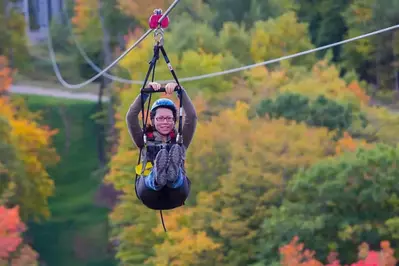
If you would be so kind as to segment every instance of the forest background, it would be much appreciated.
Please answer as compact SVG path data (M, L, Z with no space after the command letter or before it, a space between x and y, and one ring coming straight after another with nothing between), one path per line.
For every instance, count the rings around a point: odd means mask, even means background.
M1 0L0 77L0 265L251 265L255 266L270 265L361 265L365 262L388 266L395 265L399 250L398 145L399 119L397 105L399 86L399 32L394 30L315 53L231 74L182 83L195 103L199 121L195 137L187 155L187 170L193 185L187 206L164 213L168 233L163 232L158 213L145 207L137 200L134 190L134 169L138 154L127 132L125 116L129 106L139 92L140 85L128 85L103 77L81 90L99 95L96 103L9 93L12 84L57 84L45 42L30 46L25 33L26 26L22 15L8 7L13 1ZM353 0L349 1L271 0L266 1L214 0L182 0L170 15L171 24L165 33L165 48L178 77L197 76L276 58L350 38L399 23L399 2L394 0ZM84 60L75 46L77 41L97 67L107 66L146 31L148 18L155 8L166 9L172 1L78 0L65 2L68 15L52 22L51 35L61 73L68 82L77 83L97 74ZM112 72L127 79L143 80L152 56L153 37L149 36L141 45L128 54ZM172 77L162 57L156 68L155 80L168 80Z

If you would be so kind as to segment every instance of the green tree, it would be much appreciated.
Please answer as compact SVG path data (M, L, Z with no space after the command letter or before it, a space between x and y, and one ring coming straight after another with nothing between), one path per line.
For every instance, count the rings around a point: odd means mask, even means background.
M22 69L28 65L26 63L29 57L29 54L27 49L26 28L24 17L17 9L10 5L16 1L0 0L0 30L1 34L0 39L0 56L6 56L10 62L10 65L14 68L18 68Z
M355 69L359 74L361 78L375 85L377 89L385 89L392 90L397 88L398 80L397 74L398 72L397 60L398 52L398 36L395 31L391 31L384 34L362 39L344 46L343 49L343 66L348 70ZM357 35L363 34L372 30L376 30L394 25L399 23L398 16L399 5L397 1L391 0L378 1L372 0L354 0L344 14L345 21L348 27L347 37L353 37Z
M320 258L325 261L330 248L334 247L339 253L344 263L355 260L357 246L363 242L376 246L382 240L397 241L397 235L391 233L398 228L394 225L398 215L398 188L395 183L399 174L397 166L399 159L399 148L379 144L373 148L360 148L355 152L345 153L341 156L326 159L314 164L311 168L303 170L296 174L287 187L286 198L280 208L276 207L264 221L261 234L261 240L258 246L260 265L269 265L271 261L278 259L276 251L281 243L288 243L296 234L311 249L315 250Z
M265 61L269 59L273 59L313 48L313 46L309 38L308 27L307 23L302 23L298 21L297 16L294 12L290 11L276 18L271 18L265 21L258 21L255 23L251 33L251 53L253 61ZM315 63L315 57L312 53L308 55L288 60L293 65L304 65L309 66ZM279 64L286 64L285 61Z
M267 115L273 119L278 119L282 117L290 120L294 120L298 122L305 122L310 126L326 127L330 130L338 130L338 134L342 136L342 132L351 128L354 120L358 120L364 128L367 124L365 114L355 111L351 104L340 104L321 95L311 102L308 97L295 93L283 93L277 97L274 101L270 99L263 100L258 107L258 115L263 116Z

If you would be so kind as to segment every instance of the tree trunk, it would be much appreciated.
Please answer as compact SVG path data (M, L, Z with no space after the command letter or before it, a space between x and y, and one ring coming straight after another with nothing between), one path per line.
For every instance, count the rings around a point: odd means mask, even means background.
M97 149L99 164L100 164L100 168L104 168L106 164L105 143L105 126L102 121L97 123L97 129L98 127L97 134ZM97 106L96 111L98 113L102 113L103 111L103 104L102 99L104 94L105 86L106 86L102 77L99 89Z
M395 48L396 42L395 40L396 36L395 32L393 32L392 35L391 41L392 45L391 50L392 48L393 62L393 68L394 80L395 84L394 85L394 89L397 91L395 92L399 92L399 77L398 66L399 62Z
M58 108L59 114L63 122L65 130L65 146L64 155L67 155L69 152L71 136L70 124L68 118L68 116L65 111L65 107L62 105Z
M108 121L109 135L113 140L113 132L114 124L112 103L111 92L111 85L112 81L106 77L102 76L99 90L98 107L98 112L103 112L103 96L106 89L109 89L109 93L108 112ZM112 53L110 45L110 35L106 27L104 17L101 12L103 5L102 0L99 0L99 5L98 13L99 11L100 24L102 28L103 35L102 42L102 52L104 60L104 67L109 66L112 62ZM105 125L100 125L100 134L98 142L98 151L99 159L101 167L104 167L106 163L105 146L105 129Z

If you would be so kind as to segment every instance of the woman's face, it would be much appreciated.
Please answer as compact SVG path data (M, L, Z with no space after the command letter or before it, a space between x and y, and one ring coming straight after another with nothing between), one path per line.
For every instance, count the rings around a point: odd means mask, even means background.
M156 129L160 134L164 135L168 135L173 129L175 125L175 123L173 113L170 109L164 108L158 108L155 115L154 120L154 124Z

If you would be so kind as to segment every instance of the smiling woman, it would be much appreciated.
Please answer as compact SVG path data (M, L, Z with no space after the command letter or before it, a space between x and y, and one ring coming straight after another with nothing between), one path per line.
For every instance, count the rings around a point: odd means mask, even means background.
M182 95L182 106L186 114L182 131L183 145L177 141L177 133L175 128L177 119L177 109L173 102L166 98L161 98L153 103L150 114L151 121L153 126L147 126L146 131L146 143L143 138L143 132L139 122L138 116L144 103L142 102L141 95L138 96L130 107L126 119L130 135L135 144L141 151L141 158L142 164L136 168L136 173L139 177L137 180L137 196L150 208L159 210L172 209L181 206L188 196L190 189L190 182L185 173L184 160L185 162L185 153L190 144L196 128L197 118L195 109L191 100L183 88L178 89ZM178 85L175 83L168 83L165 87L165 93L170 96ZM148 84L155 91L159 91L162 86L154 81Z

